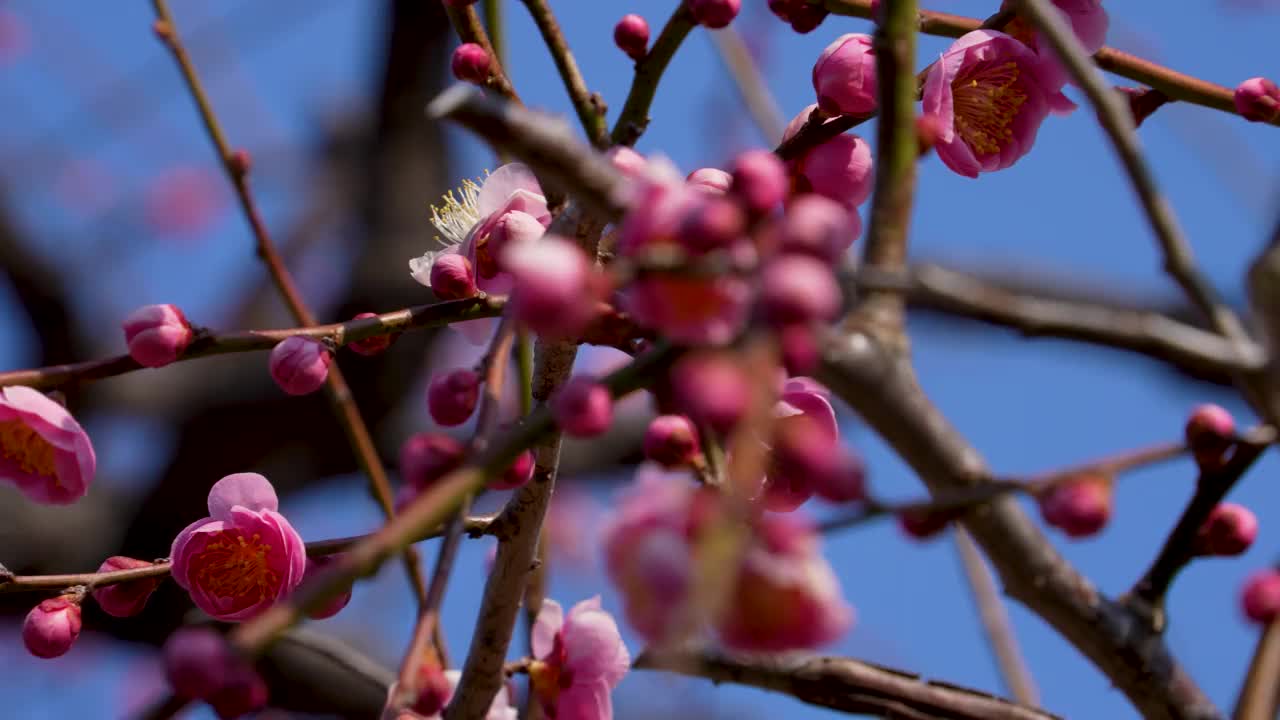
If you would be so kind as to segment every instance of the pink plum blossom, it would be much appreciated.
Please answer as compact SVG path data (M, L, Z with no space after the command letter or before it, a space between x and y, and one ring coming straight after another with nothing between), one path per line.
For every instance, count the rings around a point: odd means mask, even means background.
M79 596L74 595L64 595L43 600L28 613L22 627L22 636L25 647L35 657L46 659L58 657L69 651L79 635L82 625L82 613Z
M856 211L850 211L841 204L822 195L807 193L792 199L780 221L773 227L772 238L778 252L807 254L834 265L852 245L861 232L862 224Z
M1052 0L1052 4L1067 21L1073 32L1089 54L1095 53L1103 47L1109 27L1109 15L1102 5L1102 0ZM1040 54L1047 64L1045 70L1050 81L1047 86L1060 88L1070 75L1048 42L1042 42L1037 31L1021 17L1016 17L1004 27L1006 32ZM1009 8L1009 1L1005 0L1001 9Z
M592 377L579 375L572 377L554 394L549 403L555 421L564 432L575 437L592 437L605 433L613 422L613 400L608 388Z
M325 382L328 376L328 369L332 359L332 354L324 344L311 338L296 335L288 337L273 348L269 357L269 371L272 378L283 391L291 395L304 395L318 390Z
M348 605L353 595L352 588L349 584L344 591L333 597L323 605L316 609L309 612L308 616L313 619L326 619L337 614ZM324 571L325 567L339 559L342 555L328 555L330 556L307 557L304 575L304 581Z
M928 73L923 93L923 112L938 118L943 128L935 147L940 159L952 170L967 177L1008 168L1030 151L1040 126L1051 111L1062 112L1074 107L1061 92L1043 60L1024 44L1006 34L990 30L975 30L955 41Z
M144 199L144 213L147 221L157 232L170 235L193 235L206 230L221 211L226 198L223 189L223 181L210 168L199 166L184 166L170 169L156 178L146 189Z
M33 501L50 504L69 504L84 496L95 474L96 457L89 437L65 408L38 391L24 386L0 387L0 479L11 483Z
M613 37L615 45L632 59L638 62L646 56L650 33L650 29L647 22L642 16L634 14L627 14L615 25Z
M152 368L161 367L175 361L195 337L193 329L179 308L170 304L159 304L140 307L128 316L122 324L130 356L141 365Z
M690 420L682 415L660 415L652 420L646 430L643 440L643 450L645 457L666 467L680 467L693 462L700 452L700 448L697 431Z
M438 256L430 268L428 280L425 284L432 288L437 298L441 300L454 300L474 297L479 292L471 263L464 255L454 254L443 254Z
M1255 77L1244 81L1235 88L1233 100L1237 112L1248 120L1256 122L1275 122L1280 119L1280 89L1275 82L1263 77Z
M196 606L217 620L236 622L253 617L290 593L302 582L306 567L306 552L302 539L284 516L277 512L278 502L274 489L266 478L256 473L237 473L222 478L211 488L208 498L209 517L192 523L175 538L170 554L174 581L189 592Z
M686 183L691 187L713 194L723 194L727 192L732 182L732 176L727 172L721 169L708 167L692 171L686 178Z
M751 381L742 365L731 355L720 352L701 352L686 355L676 362L670 371L669 382L671 399L678 408L696 422L705 423L718 433L727 434L745 414L750 391Z
M842 295L830 264L807 255L785 254L767 262L761 275L759 306L766 322L778 327L794 324L832 321L839 312Z
M752 652L778 652L815 648L831 643L847 632L854 622L854 611L843 599L837 579L819 548L819 537L812 526L791 516L765 513L756 520L755 542L750 543L738 571L734 587L716 624L716 629L722 642L731 649Z
M550 599L544 600L531 632L531 649L535 659L529 670L531 687L550 720L610 720L612 716L611 691L630 668L630 655L622 640L614 618L600 607L600 600L597 596L576 604L566 616L558 603Z
M739 199L745 208L755 216L767 213L783 201L788 193L787 171L784 163L774 153L767 150L760 149L743 152L734 159L730 194Z
M815 193L840 203L851 213L870 196L873 186L873 162L869 145L857 135L845 133L807 150L802 156L787 162L791 175L793 194ZM784 132L784 140L790 138L803 128L813 110L817 108L816 104L807 107L789 123Z
M401 507L423 490L429 487L442 477L460 466L465 456L466 449L458 440L440 433L422 432L409 437L401 447L399 458L401 476L404 483L397 497L397 508Z
M775 462L765 480L762 498L766 509L782 512L792 511L814 494L817 485L838 471L836 463L840 453L839 432L834 410L828 398L826 389L811 379L802 377L787 380L774 410L775 430L775 453L784 462ZM789 436L814 442L805 442L803 456Z
M455 426L463 424L473 413L478 403L482 380L476 372L467 368L459 368L447 372L434 375L429 384L427 392L427 403L430 416L439 424L445 426Z
M487 487L494 490L509 490L521 487L529 482L532 478L536 468L535 456L531 450L525 450L518 455L502 474L492 479L487 483Z
M167 640L163 649L165 674L176 696L185 699L207 701L221 720L234 720L265 706L268 699L268 688L259 674L243 659L234 653L222 637L212 629L201 627L178 628Z
M864 115L874 112L877 106L877 79L872 37L865 34L850 33L841 36L826 47L820 55L812 70L812 80L819 106L822 110L831 115L845 114Z
M94 590L92 596L102 610L113 617L123 618L135 615L142 611L151 595L163 579L157 576L102 586ZM121 556L112 556L103 562L96 572L101 573L152 567L153 563L138 559Z
M512 163L500 167L485 178L481 185L466 180L456 194L450 192L443 199L442 207L432 207L432 223L440 233L437 239L443 247L409 261L411 276L420 283L431 287L433 279L432 269L439 257L457 253L467 259L474 271L478 288L490 294L507 294L511 289L511 277L499 267L500 251L515 244L538 239L551 220L544 195L531 170L523 164ZM496 326L496 319L488 318L453 325L473 344L482 344Z
M598 314L598 303L603 297L606 284L603 276L597 274L591 261L577 244L559 236L552 236L533 243L512 244L502 254L502 265L513 277L512 312L518 320L535 333L544 337L566 338L578 336Z
M485 720L517 720L518 716L516 708L512 706L511 694L505 683L496 694L484 719ZM456 689L461 677L461 670L443 670L444 688L445 692L440 703L442 707L447 705ZM394 716L395 720L441 720L442 715L439 711L429 714L424 714L411 710L400 710L398 715ZM397 683L392 683L388 693L388 700L395 697L397 690Z

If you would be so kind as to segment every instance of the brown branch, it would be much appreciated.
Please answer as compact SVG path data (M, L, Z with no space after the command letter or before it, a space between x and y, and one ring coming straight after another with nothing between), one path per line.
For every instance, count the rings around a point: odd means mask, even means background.
M1249 336L1232 310L1221 299L1196 266L1190 245L1179 226L1171 206L1157 187L1154 175L1142 155L1132 114L1126 101L1114 91L1094 65L1064 18L1047 0L1015 0L1015 8L1033 24L1062 60L1068 72L1086 94L1123 165L1147 215L1164 255L1165 270L1179 284L1190 299L1210 321L1215 330L1232 342L1248 344Z
M646 56L636 63L635 76L622 110L611 133L612 144L633 146L647 128L649 121L648 113L663 73L677 50L694 27L695 23L683 0L668 20Z
M963 517L962 522L986 552L1000 576L1006 592L1039 615L1081 651L1122 691L1146 718L1157 720L1202 720L1222 717L1171 655L1161 636L1147 628L1130 610L1100 594L1085 577L1067 563L1011 498L999 498ZM904 357L885 348L874 336L856 331L828 341L817 377L853 408L905 460L936 495L990 481L992 475L977 451L967 442L925 396Z
M283 329L234 331L225 333L201 332L176 360L177 362L223 354L269 350L285 338L297 335L324 341L338 347L369 338L396 334L415 329L436 328L466 320L491 317L500 313L506 302L505 296L488 296L416 306L382 314L375 317L330 324ZM0 372L0 386L24 385L40 389L50 389L69 384L79 384L145 369L127 354L108 358L37 368Z
M883 273L870 269L859 270L856 279L857 286L895 288L905 292L909 301L914 305L1017 330L1028 336L1064 338L1130 351L1200 372L1221 375L1258 371L1265 363L1264 351L1254 343L1247 343L1243 357L1238 345L1212 333L1151 310L1129 308L1095 302L1058 298L1011 290L973 274L928 264L910 266L904 274Z
M90 590L118 583L168 575L171 569L171 563L167 559L157 561L147 567L101 572L41 575L11 575L0 566L0 594L36 591L59 591L76 586L84 586ZM312 557L333 555L345 552L358 543L370 539L370 534L349 537L330 539L306 543L307 554ZM467 517L462 527L468 536L475 538L488 534L495 517L491 516ZM444 532L444 528L437 526L415 537L412 543L441 536Z
M152 0L156 16L155 31L174 56L203 123L236 194L243 214L249 224L255 239L258 253L295 320L304 325L317 325L317 320L303 299L290 273L279 254L262 218L248 184L249 162L248 155L233 152L168 11L166 0ZM336 415L359 465L368 479L370 492L388 519L394 515L393 496L387 475L370 433L338 364L333 362L326 377L326 390ZM411 546L403 551L405 569L412 588L420 604L426 600L426 589L417 553Z
M485 86L517 104L521 101L504 69L502 62L479 19L478 13L473 6L457 7L446 3L445 9L451 23L462 42L480 45L487 51L491 59L491 71Z
M1007 689L1018 703L1032 707L1039 705L1038 693L1034 681L1021 654L1016 636L988 565L970 536L962 530L953 534L964 571L974 597L980 618Z
M1164 93L1169 98L1235 114L1232 89L1202 80L1109 47L1103 47L1092 57L1098 66L1105 70L1150 86ZM919 31L925 34L956 38L981 27L982 22L975 18L923 10L918 13L917 24ZM874 19L873 0L824 0L824 5L831 14ZM1280 126L1280 118L1272 123Z
M585 132L592 145L599 150L607 148L609 143L605 106L599 95L589 91L567 42L553 13L545 0L523 0L551 54Z
M1276 715L1276 708L1280 700L1280 620L1273 620L1260 635L1245 678L1243 682L1238 701L1232 716L1233 720L1272 720Z
M805 123L795 134L778 144L774 151L782 160L793 160L800 157L808 150L824 143L870 119L876 115L843 115L832 118L823 113L820 108L814 107Z
M1196 557L1195 546L1196 537L1214 509L1255 462L1274 439L1275 433L1268 428L1263 431L1255 432L1237 442L1230 458L1222 467L1214 469L1202 469L1192 497L1149 568L1132 588L1120 601L1136 612L1145 616L1156 631L1163 631L1167 620L1164 607L1167 594L1178 573Z
M748 656L737 657L687 650L658 651L646 650L636 658L632 668L644 670L659 670L708 679L715 683L730 682L786 694L807 703L844 712L907 720L1056 720L1057 716L1036 708L1020 705L979 691L927 680L916 675L847 658L811 656L788 657Z

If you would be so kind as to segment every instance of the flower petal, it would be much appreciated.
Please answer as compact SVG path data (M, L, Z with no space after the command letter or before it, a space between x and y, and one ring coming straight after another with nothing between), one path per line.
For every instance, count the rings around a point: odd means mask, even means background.
M212 518L226 520L230 518L232 508L238 506L253 511L263 510L278 511L278 498L271 483L262 475L255 473L236 473L222 478L211 487L208 498L208 509Z
M537 659L545 658L550 655L553 649L556 635L560 633L564 623L563 609L557 602L551 599L544 599L531 632L531 648L533 656Z

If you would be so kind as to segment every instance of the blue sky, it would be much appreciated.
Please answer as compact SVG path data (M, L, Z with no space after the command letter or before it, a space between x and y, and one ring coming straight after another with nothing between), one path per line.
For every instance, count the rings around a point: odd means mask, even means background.
M83 286L89 321L111 325L139 303L174 301L211 324L258 272L241 218L224 211L204 233L188 238L159 237L139 217L147 182L179 164L213 167L213 158L169 61L151 35L147 2L69 8L33 0L12 0L4 6L31 24L31 53L0 68L0 102L10 109L0 136L7 198L42 251ZM914 348L922 384L945 413L1001 474L1032 473L1178 436L1186 412L1198 402L1217 401L1251 420L1232 394L1182 382L1144 360L1056 341L1023 340L1003 331L917 323ZM1048 272L1158 297L1174 297L1149 230L1089 110L1046 121L1034 150L1011 169L971 180L953 174L934 158L922 163L912 237L912 256L979 267ZM270 224L283 228L300 209L292 187L306 178L306 146L320 136L319 124L339 111L368 107L378 3L289 0L270 4L173 2L183 29L206 28L195 51L232 138L258 156L255 173ZM993 691L1001 689L950 541L910 544L888 523L829 537L828 554L860 619L834 651ZM1273 220L1280 131L1202 108L1172 104L1142 126L1142 141L1204 267L1226 295L1239 298L1242 271ZM1190 673L1222 707L1231 705L1257 634L1238 615L1237 591L1246 574L1272 560L1280 539L1276 460L1268 453L1232 496L1257 511L1262 526L1255 547L1242 558L1199 562L1181 577L1170 598L1169 642ZM1108 2L1113 21L1109 43L1227 86L1254 75L1280 76L1274 45L1280 13L1230 9L1225 3ZM725 162L735 151L760 144L706 36L698 30L679 52L659 92L641 152L668 154L684 171ZM1118 489L1115 521L1096 539L1075 542L1049 535L1071 561L1109 594L1125 591L1150 560L1192 489L1193 467L1183 460L1126 476ZM85 642L64 659L41 663L17 651L16 627L0 628L1 692L33 719L125 703L123 687L148 661L141 651ZM1067 717L1135 717L1124 698L1072 648L1029 612L1012 603L1009 611L1046 708ZM788 118L813 101L808 72L820 49L838 34L868 30L866 21L833 17L809 36L798 36L766 15L763 0L746 0L739 28L766 49L765 80ZM656 34L672 3L553 1L590 86L619 109L630 77L630 61L612 46L611 26L624 12L644 13ZM407 635L412 609L397 567L358 589L351 609L324 624L346 638L373 638L370 651L393 663ZM342 478L288 502L285 508L308 540L368 530L378 518L356 479ZM512 78L528 104L569 115L559 79L520 3L507 2ZM482 578L485 543L467 543L444 612L453 647L465 647ZM866 455L874 487L891 497L917 497L921 484L870 434L846 416L847 435ZM697 696L709 704L801 720L832 713L752 690L723 687ZM91 162L111 180L96 189L115 201L99 216L69 207L58 189L75 160ZM615 699L620 706L660 695L682 697L699 683L637 674L625 680ZM136 450L156 429L141 427L99 439L102 462L146 469ZM598 575L553 570L552 596L567 604L603 590L609 607L618 607ZM27 365L22 320L0 301L0 368ZM493 162L487 150L455 132L459 177L478 175ZM984 17L995 2L933 0L929 8ZM124 249L107 273L85 250L88 238ZM74 670L74 690L53 693L50 673ZM920 66L945 47L946 40L921 39ZM119 352L121 340L107 333L101 352ZM402 267L393 267L388 281L411 282ZM113 87L107 103L84 103ZM194 269L216 282L189 282Z

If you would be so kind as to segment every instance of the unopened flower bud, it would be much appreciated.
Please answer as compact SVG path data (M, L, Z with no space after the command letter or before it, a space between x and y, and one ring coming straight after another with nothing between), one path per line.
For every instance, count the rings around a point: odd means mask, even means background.
M692 422L684 415L660 415L652 420L646 430L643 441L643 450L645 457L669 468L688 465L699 455L700 449L697 431Z
M670 375L670 389L674 401L693 421L706 423L718 433L727 434L745 414L751 386L751 382L741 365L728 355L716 353L699 353L684 356L672 368Z
M437 298L441 300L455 300L473 297L478 291L472 264L466 256L454 253L438 255L430 267L429 284Z
M361 340L348 343L347 347L360 355L371 356L382 353L391 345L395 338L395 334L385 334L371 337ZM356 315L353 319L358 320L378 317L375 313L365 312Z
M634 178L642 176L648 166L648 162L642 155L631 148L624 145L618 145L609 149L605 154L616 169L626 176Z
M165 366L175 361L192 341L194 337L194 331L180 309L172 304L159 304L140 307L128 316L122 324L130 356L142 366L155 368Z
M595 275L591 261L575 243L552 235L537 242L508 246L502 257L502 264L513 277L512 310L515 318L535 333L547 337L571 337L580 334L597 315L597 300L603 293L602 277Z
M245 717L267 705L269 689L263 679L250 665L238 663L232 667L220 688L206 699L220 720L237 720Z
M469 369L459 368L433 377L427 391L427 404L430 415L438 424L446 426L455 426L463 424L473 413L478 403L481 383L480 375Z
M162 578L157 576L102 586L92 592L93 597L103 611L114 617L123 618L135 615L142 611L151 595L159 585ZM105 560L97 570L101 573L152 567L153 563L138 559L121 556L112 556Z
M1060 529L1070 537L1079 538L1090 536L1100 531L1109 522L1112 506L1112 488L1109 478L1099 475L1087 475L1053 486L1038 499L1042 516L1046 523Z
M789 181L785 165L774 153L764 150L753 150L739 154L734 163L732 173L733 182L729 191L742 201L748 211L757 215L769 212L786 198L789 187Z
M766 321L778 327L833 319L839 312L841 297L840 289L828 264L807 255L784 255L767 262L761 277L760 306Z
M732 176L727 172L721 169L708 167L692 171L686 178L686 183L690 186L712 194L726 194L732 182Z
M481 45L474 43L464 43L454 50L451 61L452 74L459 80L479 85L483 84L488 80L492 65L492 59L489 53Z
M952 514L940 511L923 509L909 509L897 514L898 525L908 537L918 540L930 539L945 530L955 518Z
M1241 598L1243 611L1247 618L1259 624L1268 624L1275 620L1280 613L1280 572L1273 568L1268 568L1251 575L1244 585Z
M446 474L460 466L465 454L465 449L461 443L453 438L439 433L424 432L413 435L402 445L400 453L400 473L405 484L417 490L424 489Z
M519 488L526 484L532 479L535 468L535 457L531 450L524 450L503 473L489 482L487 486L494 490L507 490Z
M841 36L824 49L813 68L812 79L819 107L828 114L866 115L874 112L877 106L877 81L872 37L865 34L850 33Z
M624 53L637 62L643 59L646 55L650 32L649 25L643 17L635 14L626 14L617 24L614 29L614 42Z
M46 659L58 657L69 651L79 635L82 625L82 614L79 597L74 595L65 595L43 600L28 613L22 627L22 638L27 649L33 656Z
M777 330L777 334L782 362L788 374L794 376L808 375L816 368L820 359L819 343L813 328L803 324L795 324L785 326Z
M550 403L552 414L556 422L565 433L577 437L590 437L602 434L611 426L613 414L613 400L607 388L593 378L585 376L573 376L553 396Z
M1193 410L1185 425L1185 435L1186 441L1197 463L1202 469L1211 470L1218 468L1225 462L1225 456L1232 444L1232 439L1235 433L1235 422L1230 413L1220 406L1212 404L1203 404Z
M1253 512L1246 507L1233 503L1221 503L1214 508L1198 533L1194 545L1196 554L1210 556L1235 556L1244 553L1252 544L1258 532L1258 521Z
M726 248L742 237L746 227L746 218L737 203L718 197L696 206L686 217L680 226L679 237L682 244L691 252L700 253Z
M165 642L162 654L166 677L175 695L188 699L207 699L223 687L231 670L237 664L237 659L223 638L212 629L201 627L189 627L176 630Z
M323 605L316 609L309 612L308 617L319 620L328 618L337 614L349 604L352 596L352 588L349 584L344 591L333 597ZM317 574L323 571L325 567L338 560L342 555L333 555L308 557L306 561L306 567L304 575L304 581L308 581Z
M332 358L327 348L319 341L301 336L290 336L276 345L270 353L269 368L272 378L283 391L292 395L304 395L313 392L321 387L327 379L329 365Z
M1280 118L1280 88L1271 80L1256 76L1239 84L1234 93L1234 102L1237 112L1250 121L1263 122L1274 122Z
M687 0L687 6L695 21L699 24L712 29L719 29L728 26L737 15L740 9L741 0Z
M851 211L836 201L821 195L808 193L794 198L789 204L784 215L776 226L777 252L806 254L830 264L836 264L861 233L861 221L856 211Z

